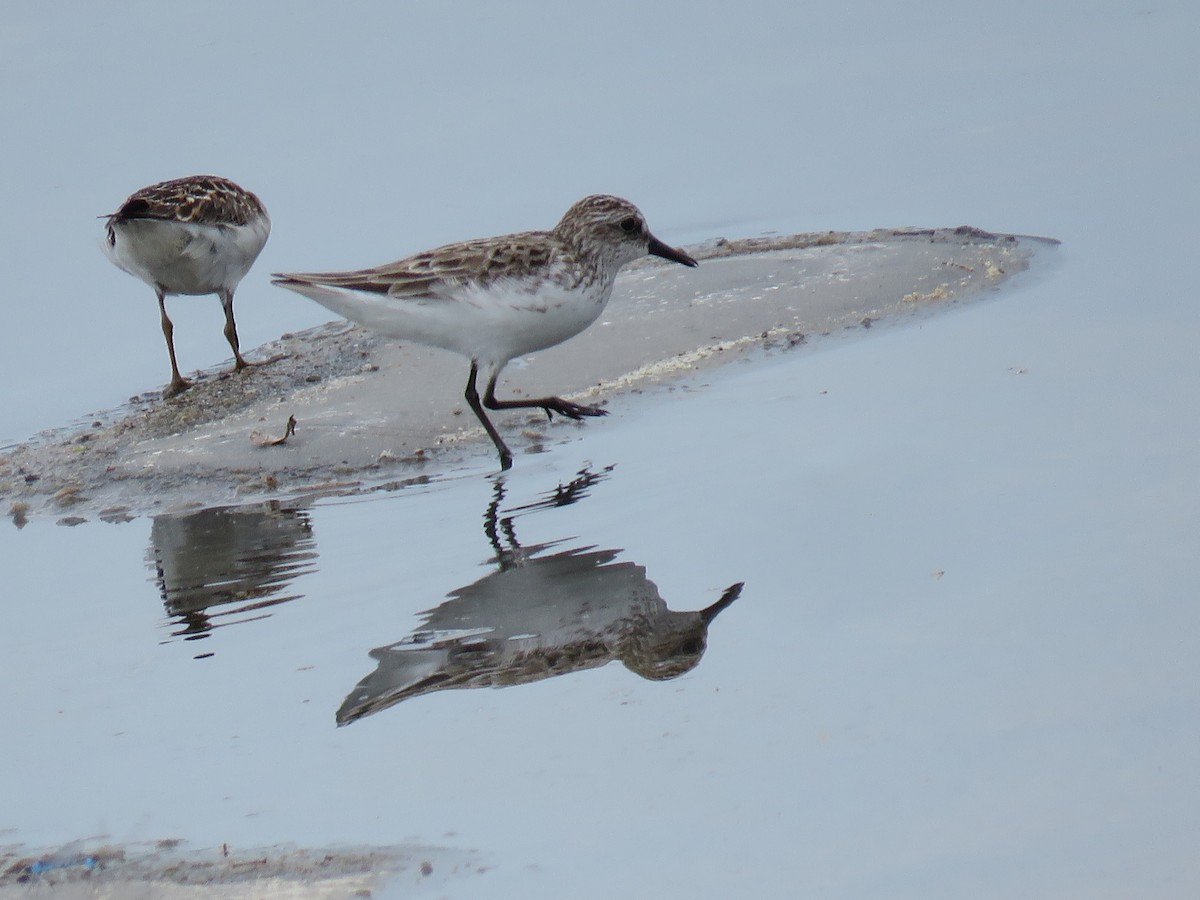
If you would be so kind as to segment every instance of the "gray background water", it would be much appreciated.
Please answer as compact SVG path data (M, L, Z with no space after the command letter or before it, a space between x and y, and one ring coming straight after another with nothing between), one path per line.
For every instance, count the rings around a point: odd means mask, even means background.
M1199 13L1189 4L919 4L655 4L392 7L114 4L8 8L0 53L6 165L0 183L6 286L0 434L14 441L162 383L167 369L151 293L102 259L96 218L144 183L203 170L231 176L266 199L276 231L238 296L242 341L249 346L323 320L322 310L266 285L270 270L368 265L451 239L548 225L580 194L605 190L631 197L671 243L773 231L966 223L1063 239L1059 263L1016 283L994 301L911 327L722 371L675 391L631 400L568 444L520 461L506 483L506 507L531 503L585 467L613 470L574 505L528 512L515 522L521 543L622 549L674 609L701 608L739 579L746 593L713 624L703 662L677 681L646 682L618 665L502 690L445 691L335 730L333 712L374 665L367 651L403 639L449 591L485 577L492 550L481 526L493 489L486 456L423 488L305 511L312 542L285 594L304 595L196 642L178 639L154 579L150 521L62 528L42 517L0 536L3 589L0 823L10 841L49 846L100 832L124 842L178 835L196 844L410 842L479 851L494 867L438 886L452 896L760 895L909 896L1194 896L1197 886L1197 480L1195 241ZM172 303L185 369L225 356L215 299Z

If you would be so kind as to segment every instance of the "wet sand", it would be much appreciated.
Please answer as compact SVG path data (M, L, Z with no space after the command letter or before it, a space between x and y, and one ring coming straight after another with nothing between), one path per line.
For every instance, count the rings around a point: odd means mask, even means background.
M468 368L466 360L444 351L388 341L341 321L280 338L245 355L264 364L234 375L226 364L197 374L195 387L167 401L154 390L86 418L81 426L45 433L0 455L0 506L18 526L32 516L52 516L64 526L95 519L113 521L188 506L378 490L428 479L456 463L493 454L492 446L462 398ZM702 263L696 271L646 259L622 272L610 305L595 325L566 343L510 364L498 389L500 397L557 394L618 410L621 397L729 363L810 345L818 338L886 323L981 298L1030 265L1036 252L1055 243L1047 239L999 235L964 226L954 229L887 229L710 241L687 249ZM550 422L539 412L496 413L493 419L518 457L552 443L587 437L583 430L603 427L603 420Z

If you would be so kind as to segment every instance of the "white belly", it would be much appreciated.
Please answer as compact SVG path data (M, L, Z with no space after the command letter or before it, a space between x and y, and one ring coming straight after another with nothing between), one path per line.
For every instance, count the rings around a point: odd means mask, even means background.
M104 243L105 252L118 267L168 294L199 295L234 289L253 264L266 242L271 227L267 219L245 225L211 225L140 219L113 224L114 244Z
M386 336L454 351L482 364L500 366L514 358L559 344L588 327L602 312L611 294L611 284L588 291L542 290L535 294L497 284L491 290L463 289L452 296L413 299L318 285L286 285L342 316Z

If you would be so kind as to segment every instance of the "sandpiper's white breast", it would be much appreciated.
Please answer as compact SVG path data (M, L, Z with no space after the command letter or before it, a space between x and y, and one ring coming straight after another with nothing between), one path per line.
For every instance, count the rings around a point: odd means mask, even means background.
M456 352L475 360L501 365L508 360L556 345L586 329L602 313L612 292L612 282L599 281L573 288L549 280L533 291L528 281L503 278L485 287L475 284L451 285L428 297L395 297L385 293L319 284L292 283L287 286L351 321L394 339L412 341Z
M554 346L580 333L594 322L606 306L612 291L612 282L594 281L573 288L552 279L542 281L535 291L524 279L501 279L486 288L475 286L462 290L454 302L464 307L456 315L448 309L441 325L446 341L456 345L449 348L475 359L501 362Z

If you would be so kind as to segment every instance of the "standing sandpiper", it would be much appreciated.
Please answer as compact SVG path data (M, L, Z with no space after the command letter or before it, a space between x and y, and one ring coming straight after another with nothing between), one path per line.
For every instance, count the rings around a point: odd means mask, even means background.
M249 366L241 355L233 311L234 291L259 255L270 233L270 219L260 199L231 181L210 174L170 180L143 188L131 195L114 214L108 215L104 251L115 265L149 284L156 292L172 370L172 379L162 396L172 397L191 385L179 373L173 341L173 326L165 308L165 296L218 294L225 312L224 334L234 352L235 371Z
M498 375L510 360L560 343L586 329L605 310L619 268L649 253L690 267L698 264L690 256L659 241L649 231L641 212L630 202L610 195L591 195L575 203L552 230L526 232L448 245L374 268L348 272L275 275L274 283L301 293L342 316L386 336L450 350L466 356L472 362L464 397L499 451L502 470L511 467L512 455L483 409L538 408L573 419L606 414L604 410L553 397L524 400L497 400L495 390ZM475 383L481 370L487 385L481 402Z

